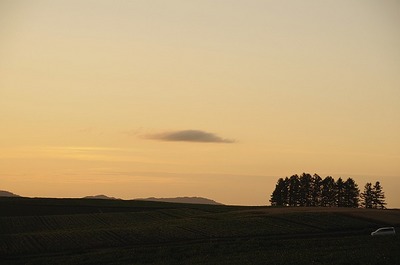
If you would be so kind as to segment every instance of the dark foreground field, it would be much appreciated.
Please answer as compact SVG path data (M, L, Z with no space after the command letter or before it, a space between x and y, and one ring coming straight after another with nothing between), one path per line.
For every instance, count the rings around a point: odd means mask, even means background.
M153 202L101 200L0 198L0 264L7 264L308 264L400 264L400 236L370 237L370 232L381 226L395 226L400 233L400 210L376 210L324 208L291 208L245 207L179 204Z

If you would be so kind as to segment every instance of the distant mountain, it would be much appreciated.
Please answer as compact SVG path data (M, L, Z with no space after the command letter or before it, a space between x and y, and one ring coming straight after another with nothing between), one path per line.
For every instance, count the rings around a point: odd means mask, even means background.
M7 191L0 190L0 197L22 197L20 196L15 194Z
M210 199L199 197L186 197L166 198L159 198L149 197L151 198L139 199L137 200L156 201L167 202L176 203L180 203L197 204L201 204L220 205L224 205L222 204Z
M97 195L93 196L87 196L82 198L85 199L101 199L116 200L120 200L119 198L111 197L104 195Z

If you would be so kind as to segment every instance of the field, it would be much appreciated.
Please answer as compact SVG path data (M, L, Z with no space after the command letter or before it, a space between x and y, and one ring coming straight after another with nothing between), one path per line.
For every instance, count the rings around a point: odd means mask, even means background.
M395 226L400 233L400 210L378 210L331 208L284 208L181 204L142 201L61 199L0 198L0 256L1 264L391 264L400 264L400 236L370 237L370 232L381 226Z

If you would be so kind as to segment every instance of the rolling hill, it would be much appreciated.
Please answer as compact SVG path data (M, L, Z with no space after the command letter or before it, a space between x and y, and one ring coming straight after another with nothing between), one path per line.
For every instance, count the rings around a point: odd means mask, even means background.
M0 198L0 255L3 264L252 264L265 264L266 260L271 264L400 264L400 241L398 236L392 237L371 238L370 232L381 226L395 226L398 230L400 226L400 211L339 208L290 208L254 207L174 203L146 201L67 199L57 199L7 198Z
M0 197L20 197L20 196L15 194L11 192L0 190Z
M178 203L198 204L220 205L222 205L222 204L210 199L205 198L201 197L185 197L165 198L157 198L151 197L149 198L142 199L138 199L136 200L155 201L165 202Z
M104 195L96 195L92 196L86 196L82 198L85 199L98 199L113 200L120 200L119 198L111 197Z

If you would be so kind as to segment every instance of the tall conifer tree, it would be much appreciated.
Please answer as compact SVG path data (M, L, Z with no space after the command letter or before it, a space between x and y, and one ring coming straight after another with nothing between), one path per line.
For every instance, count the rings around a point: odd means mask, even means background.
M360 192L358 186L352 178L349 178L345 181L344 186L344 206L346 207L350 207L357 208L359 205L359 200Z
M300 185L300 181L298 175L296 174L297 175L292 175L289 179L288 200L289 206L298 206L300 205L299 200L300 202L299 195Z
M285 179L279 178L274 191L273 192L270 199L271 206L287 206L288 204L288 188L289 182L287 176Z
M344 204L345 198L344 183L342 179L343 178L339 178L336 182L336 201L336 206L340 207L344 207L346 205Z
M372 184L370 183L366 183L365 187L364 185L364 190L361 194L361 205L365 208L369 208L367 209L373 208L373 193Z
M312 206L323 206L321 205L322 201L322 179L319 175L315 174L314 173L312 180Z
M300 177L299 179L300 183L299 194L299 205L302 206L311 206L312 202L312 177L311 175L307 173L303 173Z
M331 207L336 205L336 199L335 184L335 180L330 176L326 176L322 182L322 190L321 192L322 196L321 201L321 205L325 207Z
M381 209L385 209L386 202L385 201L385 197L382 186L381 186L379 181L378 180L372 188L372 207L374 208Z

